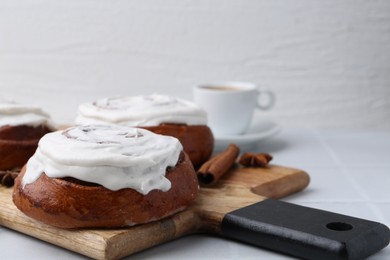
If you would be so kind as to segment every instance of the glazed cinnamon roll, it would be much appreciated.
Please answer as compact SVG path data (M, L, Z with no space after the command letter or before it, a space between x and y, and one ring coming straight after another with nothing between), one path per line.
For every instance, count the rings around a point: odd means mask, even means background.
M45 134L55 129L49 115L44 112L39 108L20 104L0 98L0 171L9 170L22 167L33 154L36 150L39 139Z
M189 101L164 95L150 95L148 96L115 97L102 99L93 102L81 104L78 110L78 116L76 120L76 124L89 124L93 123L106 124L113 124L145 128L156 133L176 137L182 143L184 150L189 156L196 169L202 164L209 159L213 151L214 141L212 133L210 129L207 125L207 113L194 103Z
M191 162L182 150L182 146L176 138L155 134L145 129L108 125L84 125L70 128L45 135L39 143L39 147L15 181L13 200L16 206L28 216L50 225L65 228L101 227L106 228L112 228L135 225L161 219L171 215L184 209L193 201L198 191L198 185L196 175Z

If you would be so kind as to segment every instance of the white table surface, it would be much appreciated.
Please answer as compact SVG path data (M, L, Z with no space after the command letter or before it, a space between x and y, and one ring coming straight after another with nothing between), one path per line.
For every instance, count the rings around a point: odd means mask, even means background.
M288 202L380 222L390 227L390 131L351 131L304 129L284 129L278 134L260 142L255 150L269 152L275 157L271 163L303 169L311 175L311 182L308 188L301 192L283 199ZM216 237L205 235L191 235L138 253L128 258L133 259L258 259L295 259L252 246ZM0 259L85 259L85 257L0 226ZM390 247L388 247L368 259L390 259Z

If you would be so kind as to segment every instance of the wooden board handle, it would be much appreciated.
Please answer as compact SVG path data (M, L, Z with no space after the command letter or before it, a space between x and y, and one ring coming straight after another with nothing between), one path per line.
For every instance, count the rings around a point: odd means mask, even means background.
M263 201L240 209L227 214L222 221L222 234L228 237L258 246L267 248L276 251L306 259L363 259L389 245L390 233L389 228L383 224L316 209L296 205L271 199L267 199Z

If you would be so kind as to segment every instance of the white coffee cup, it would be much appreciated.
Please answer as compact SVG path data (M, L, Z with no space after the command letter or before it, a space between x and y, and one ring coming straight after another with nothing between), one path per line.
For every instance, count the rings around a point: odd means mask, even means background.
M216 136L220 136L239 135L245 133L250 124L256 109L267 110L271 108L275 101L275 95L270 90L259 90L256 84L247 82L223 82L219 83L204 84L198 85L193 88L194 101L206 111L208 116L208 125Z

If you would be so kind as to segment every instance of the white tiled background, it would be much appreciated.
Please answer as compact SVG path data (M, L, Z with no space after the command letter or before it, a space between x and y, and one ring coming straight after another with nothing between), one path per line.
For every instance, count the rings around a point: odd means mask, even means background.
M73 122L78 104L101 97L122 94L146 94L157 92L191 98L191 87L196 84L215 81L233 80L257 82L262 88L272 89L277 95L277 104L271 112L261 115L276 121L284 126L311 126L362 129L390 129L390 0L367 1L363 0L271 0L229 0L221 1L199 0L195 1L181 0L115 0L72 0L62 1L40 0L2 0L0 4L0 93L25 103L32 102L48 110L59 123Z

